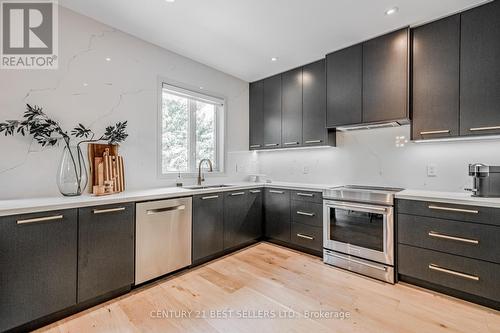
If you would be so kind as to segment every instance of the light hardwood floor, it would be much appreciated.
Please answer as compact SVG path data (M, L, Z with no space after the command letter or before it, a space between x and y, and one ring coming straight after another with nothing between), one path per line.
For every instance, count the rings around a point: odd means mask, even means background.
M404 284L388 285L325 265L317 258L267 243L261 243L254 246L199 267L162 280L133 292L40 329L39 332L249 332L253 333L272 332L452 332L500 332L500 312ZM317 315L322 311L338 318L306 318L308 314ZM185 318L169 318L170 311L184 312ZM340 310L351 316L339 320Z

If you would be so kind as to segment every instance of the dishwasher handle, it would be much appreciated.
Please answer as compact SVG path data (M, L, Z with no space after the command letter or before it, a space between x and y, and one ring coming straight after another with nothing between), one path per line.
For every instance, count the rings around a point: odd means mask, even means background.
M177 205L179 206L167 207L147 210L146 213L148 215L152 215L157 214L174 211L183 210L185 209L185 205Z

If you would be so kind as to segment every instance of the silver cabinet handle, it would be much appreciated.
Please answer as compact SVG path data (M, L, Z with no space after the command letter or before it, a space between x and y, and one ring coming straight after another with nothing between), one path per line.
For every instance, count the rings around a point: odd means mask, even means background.
M316 215L313 213L311 213L300 211L295 212L299 215L310 216L308 217L313 217Z
M297 196L308 197L314 197L314 194L310 193L305 193L297 192L296 194Z
M420 135L424 135L437 134L445 134L450 133L450 130L448 129L446 130L440 130L428 131L424 131L420 132Z
M269 190L269 193L280 194L284 194L284 191L273 190Z
M320 143L324 140L306 140L305 143L307 144Z
M452 240L465 243L471 244L475 244L475 245L479 244L479 240L470 239L466 238L451 236L443 234L438 233L433 231L431 231L427 234L431 237L443 239Z
M17 224L26 224L33 223L50 221L61 220L64 218L64 215L53 215L55 216L51 216L36 218L20 220L17 220Z
M147 215L152 215L161 213L166 212L172 211L183 210L185 209L185 205L177 205L179 206L167 207L161 208L148 210L146 211Z
M267 147L279 146L279 144L277 143L272 143L270 144L265 144L266 148Z
M102 214L116 212L123 211L127 208L123 207L117 207L119 208L102 209L95 209L93 210L93 214Z
M456 276L471 280L478 281L479 281L480 278L477 276L463 273L441 267L432 263L428 265L428 267L429 269Z
M468 130L473 131L478 131L495 130L500 129L500 126L490 126L488 127L481 127L471 128Z
M262 146L260 144L256 144L254 145L250 145L250 148L258 148Z
M238 192L236 193L231 193L231 196L238 196L243 195L246 193L244 192Z
M249 192L253 194L260 193L261 193L261 190L250 190Z
M298 142L285 142L284 145L297 145L300 143Z
M429 205L428 208L430 209L446 211L459 212L475 214L478 214L479 212L478 210L460 209L458 208L444 207L432 205Z
M298 233L297 235L296 233L297 237L298 237L310 240L314 240L314 237L313 237L306 235Z
M387 272L387 267L383 266L379 266L372 264L371 264L354 259L347 257L342 256L332 253L328 253L328 255L341 259L358 264L372 268L383 271Z
M219 196L217 195L213 195L211 196L207 196L201 197L202 200L206 200L219 198Z

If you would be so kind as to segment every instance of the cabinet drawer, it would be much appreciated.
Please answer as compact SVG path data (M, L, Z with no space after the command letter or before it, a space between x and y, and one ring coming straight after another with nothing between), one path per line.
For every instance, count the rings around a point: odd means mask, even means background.
M415 247L400 244L398 247L399 251L399 257L398 261L399 265L398 273L404 275L456 290L494 300L495 301L500 301L500 265L482 261Z
M322 192L308 191L292 191L291 195L291 199L294 200L312 202L318 203L322 203Z
M401 243L445 252L493 262L500 263L500 253L497 249L500 239L500 227L479 224L416 216L403 214L398 214L398 242Z
M318 251L322 251L323 247L322 236L323 238L322 228L301 224L296 223L292 223L291 228L291 241L293 244L301 246L309 249Z
M313 226L322 227L323 208L322 204L300 201L296 201L292 201L292 206L291 213L293 222L301 223Z
M431 217L455 220L471 222L475 222L500 226L500 209L467 205L461 205L437 202L420 201L410 200L404 200L398 199L396 205L398 213Z

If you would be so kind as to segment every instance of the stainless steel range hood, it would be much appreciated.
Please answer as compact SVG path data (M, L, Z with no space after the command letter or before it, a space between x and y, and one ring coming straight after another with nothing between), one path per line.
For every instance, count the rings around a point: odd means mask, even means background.
M341 126L336 128L336 130L341 131L352 131L359 130L374 129L378 128L397 127L409 124L409 120L408 119L404 119L402 120L379 123L369 123L354 125Z

